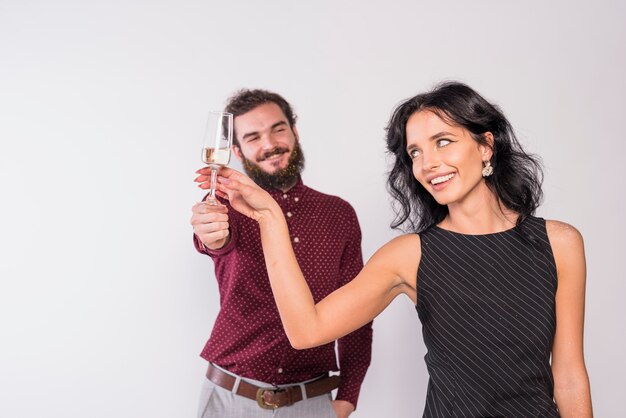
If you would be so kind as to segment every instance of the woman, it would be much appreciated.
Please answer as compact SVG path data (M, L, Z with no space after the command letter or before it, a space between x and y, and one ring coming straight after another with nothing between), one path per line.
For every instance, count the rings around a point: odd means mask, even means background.
M503 113L466 85L450 82L405 101L395 111L388 126L387 147L396 159L389 177L390 192L399 204L394 227L405 225L417 232L399 236L378 250L354 280L317 303L313 299L294 256L284 215L270 196L242 174L228 168L221 171L219 189L235 209L259 222L267 267L274 295L287 335L295 348L313 347L337 339L375 318L398 294L406 294L416 305L428 351L425 358L430 376L424 417L570 417L588 417L592 415L589 384L583 356L583 335L585 263L582 237L576 229L562 222L545 220L532 216L541 198L541 170L535 159L523 151Z

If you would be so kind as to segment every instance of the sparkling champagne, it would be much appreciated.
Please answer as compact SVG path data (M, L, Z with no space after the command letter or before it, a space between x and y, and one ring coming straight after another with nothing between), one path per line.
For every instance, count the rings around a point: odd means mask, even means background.
M203 148L202 153L202 160L205 164L210 165L215 165L224 166L229 163L231 153L229 148Z

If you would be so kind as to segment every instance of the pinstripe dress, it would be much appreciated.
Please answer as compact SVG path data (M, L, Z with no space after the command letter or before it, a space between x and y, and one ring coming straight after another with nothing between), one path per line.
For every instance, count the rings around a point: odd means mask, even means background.
M422 253L417 275L418 301L416 308L423 327L424 340L427 350L425 361L430 375L424 417L525 417L559 417L553 398L553 381L550 364L550 355L555 329L555 294L557 285L556 266L546 231L545 220L530 216L515 228L497 233L482 235L464 235L433 226L420 234Z

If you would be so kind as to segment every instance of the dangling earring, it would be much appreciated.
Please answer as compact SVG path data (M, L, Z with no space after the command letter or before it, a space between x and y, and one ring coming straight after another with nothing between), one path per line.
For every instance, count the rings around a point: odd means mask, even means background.
M484 161L484 166L482 170L482 175L483 177L487 177L493 174L493 168L490 163L490 161Z

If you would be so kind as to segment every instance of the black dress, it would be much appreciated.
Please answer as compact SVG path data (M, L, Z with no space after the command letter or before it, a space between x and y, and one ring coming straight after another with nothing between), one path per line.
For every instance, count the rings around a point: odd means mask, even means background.
M416 308L423 327L424 342L428 350L425 359L430 374L424 417L559 417L553 398L553 380L550 364L551 349L556 326L555 297L557 285L556 265L546 231L545 220L530 216L518 226L504 232L482 235L466 235L445 230L434 226L420 234L422 254L417 276L418 302Z

